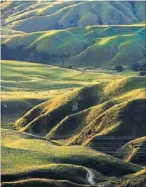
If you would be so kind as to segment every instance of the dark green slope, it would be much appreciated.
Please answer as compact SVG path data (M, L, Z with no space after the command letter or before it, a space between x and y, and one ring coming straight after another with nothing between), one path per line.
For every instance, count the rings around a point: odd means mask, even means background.
M134 139L146 135L145 128L146 121L145 116L145 101L146 103L145 94L145 77L130 77L127 79L125 78L120 80L109 83L103 84L99 84L92 86L79 89L63 95L35 107L15 122L15 127L21 131L24 131L32 133L38 133L41 135L53 140L57 140L62 142L62 144L83 145L88 145L97 150L107 153L112 154L125 144Z
M144 169L132 175L130 175L127 177L123 178L123 180L121 180L120 184L116 186L119 187L145 187L146 185L146 168L144 168Z
M35 178L37 179L32 179L20 180L12 182L2 182L2 185L0 186L5 187L27 187L25 186L30 187L43 187L41 186L46 187L90 187L90 185L86 185L78 184L65 180L55 180L41 179Z
M106 67L111 68L118 64L130 67L134 62L144 63L145 53L145 26L130 26L96 26L81 28L76 28L60 30L55 30L22 34L12 35L8 36L3 35L2 42L2 59L8 59L39 62L56 65L65 66L74 65L72 66L95 67Z
M118 150L115 154L115 156L127 162L130 162L128 161L135 163L145 165L146 163L145 154L146 156L146 136L142 137L141 137L133 140L129 142Z
M85 88L77 89L68 93L57 97L35 107L15 122L15 127L20 130L35 133L39 133L43 135L47 134L55 125L65 117L69 115L78 111L80 111L89 107L97 103L100 98L99 97L101 90L102 86L100 84L98 85L90 86Z

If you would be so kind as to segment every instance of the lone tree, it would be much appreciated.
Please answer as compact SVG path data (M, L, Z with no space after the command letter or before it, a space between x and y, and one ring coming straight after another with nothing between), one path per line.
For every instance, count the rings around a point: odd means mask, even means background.
M70 69L74 68L70 65L69 68Z
M139 76L146 76L146 71L141 71L140 73L139 71Z
M124 70L124 69L122 65L116 65L115 70L119 72L125 71Z

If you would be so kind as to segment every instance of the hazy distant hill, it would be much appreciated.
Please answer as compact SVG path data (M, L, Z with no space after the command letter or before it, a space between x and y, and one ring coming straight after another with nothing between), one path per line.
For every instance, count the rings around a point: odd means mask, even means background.
M145 2L111 2L113 1L107 2L97 2L93 1L79 2L75 1L67 2L45 2L47 1L42 2L26 1L28 2L22 1L23 2L17 1L9 1L2 3L2 24L7 27L22 31L29 32L39 31L44 30L61 29L75 27L84 27L90 25L122 25L139 23L145 21Z

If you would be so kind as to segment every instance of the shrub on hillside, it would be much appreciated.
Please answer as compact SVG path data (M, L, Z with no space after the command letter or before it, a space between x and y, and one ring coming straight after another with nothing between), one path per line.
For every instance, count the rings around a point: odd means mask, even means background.
M146 71L146 63L143 64L139 63L134 63L131 65L131 69L134 71Z
M141 71L140 73L139 71L139 76L146 76L146 71Z
M124 69L122 65L117 65L115 68L116 71L120 72L124 71Z

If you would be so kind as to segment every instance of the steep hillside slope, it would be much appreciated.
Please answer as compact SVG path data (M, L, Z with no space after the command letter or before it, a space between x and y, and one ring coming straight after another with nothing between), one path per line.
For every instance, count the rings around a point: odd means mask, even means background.
M145 21L145 2L129 2L98 2L94 1L76 2L75 1L69 2L59 2L61 1L53 2L24 2L26 1L20 2L11 2L7 1L2 3L2 24L10 28L27 32L31 32L44 30L61 29L69 28L74 27L84 27L88 25L124 25L138 23Z
M10 61L1 61L1 93L2 125L3 128L13 128L14 121L23 115L29 110L38 104L53 98L54 97L62 94L77 88L102 82L107 82L114 79L121 79L121 75L117 73L117 72L113 70L109 71L100 70L95 72L85 72L78 70L57 67L43 64L26 62L18 61ZM126 71L127 74L137 75L137 73Z
M117 187L145 187L146 181L146 170L144 167L144 169L132 175L130 175L124 179L123 180L120 185L117 185Z
M129 161L131 162L145 165L146 163L145 157L146 153L146 136L144 137L138 138L134 140L131 141L118 150L115 154L115 156L119 158L125 160L123 161L129 162Z
M20 130L35 133L39 133L45 135L50 130L65 117L69 115L78 111L80 111L89 107L96 104L100 98L100 94L102 86L101 84L97 84L97 85L86 87L79 89L77 89L66 94L59 96L58 97L37 106L27 113L15 123L15 127Z
M16 121L15 126L20 131L24 131L34 133L38 133L50 139L60 141L64 144L72 144L74 145L79 144L88 145L99 151L106 152L104 153L112 154L122 146L129 141L134 139L138 137L145 136L145 126L146 122L145 113L145 104L146 100L145 95L145 77L129 77L128 79L124 79L111 82L113 83L100 84L75 90L44 103L37 106Z
M46 64L59 65L63 67L71 65L75 66L86 67L106 67L110 68L114 67L119 64L130 68L132 64L136 62L141 63L145 63L145 26L140 26L132 25L130 26L96 26L80 28L76 28L60 30L43 31L39 32L21 34L17 34L7 36L3 36L2 41L2 59L21 60L26 61L41 62Z

